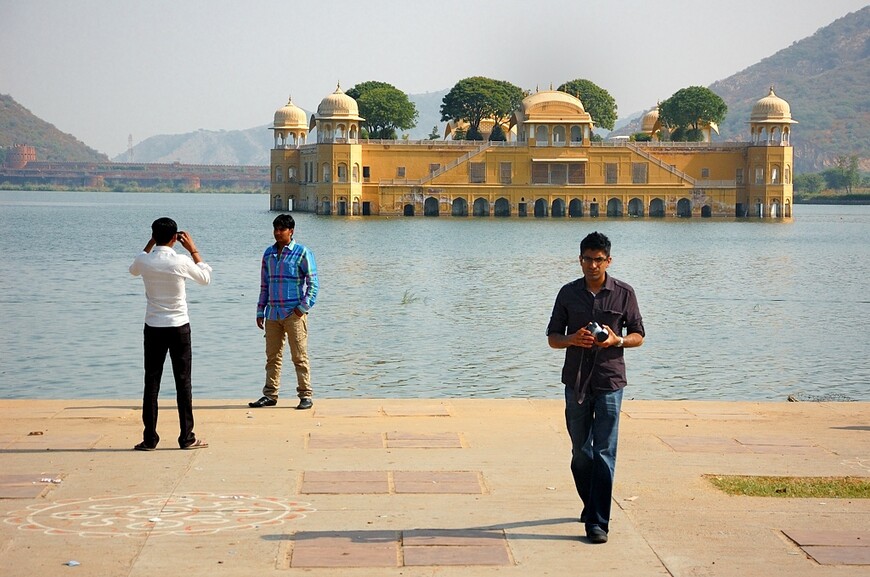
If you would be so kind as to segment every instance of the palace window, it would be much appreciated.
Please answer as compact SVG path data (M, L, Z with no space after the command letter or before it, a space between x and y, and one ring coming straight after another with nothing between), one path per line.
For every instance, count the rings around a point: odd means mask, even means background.
M347 165L343 163L339 163L337 167L337 172L338 182L342 183L346 183L348 175L347 174Z
M647 163L632 163L632 184L648 184L648 167Z
M764 168L762 167L756 167L755 170L755 184L764 184Z
M735 176L736 184L740 185L744 184L744 172L743 168L738 168L737 167Z
M397 167L397 178L405 178L406 171L404 166L401 166Z
M618 180L618 165L615 163L605 163L605 184L616 184Z
M512 184L512 163L508 162L500 162L500 184Z
M370 166L363 166L362 168L363 180L365 182L369 182L371 177L370 172Z
M470 162L469 165L469 173L470 183L486 183L485 163L481 162Z
M709 168L702 168L701 171L701 178L708 179L709 179Z
M568 184L585 184L585 171L586 167L585 163L568 163Z
M432 174L440 170L440 163L430 163L429 168L429 173Z

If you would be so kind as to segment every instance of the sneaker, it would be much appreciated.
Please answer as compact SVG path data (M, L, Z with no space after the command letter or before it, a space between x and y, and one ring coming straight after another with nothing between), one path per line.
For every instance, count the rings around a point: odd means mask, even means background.
M298 410L304 410L311 409L313 405L313 400L309 397L304 397L300 399L299 403L296 408Z
M277 399L271 399L264 396L256 401L248 403L249 407L256 408L271 406L275 406L277 403Z

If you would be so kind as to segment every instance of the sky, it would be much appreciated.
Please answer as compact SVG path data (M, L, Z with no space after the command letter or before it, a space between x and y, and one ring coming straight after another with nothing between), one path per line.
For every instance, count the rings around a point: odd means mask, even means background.
M151 136L206 130L241 130L271 124L274 113L292 96L294 103L311 112L339 83L343 90L370 79L387 82L409 94L447 90L464 77L483 76L508 81L526 90L547 89L579 77L593 81L616 98L620 118L648 109L686 86L707 86L752 65L867 4L867 0L441 0L242 0L0 0L0 94L8 94L37 116L111 157Z

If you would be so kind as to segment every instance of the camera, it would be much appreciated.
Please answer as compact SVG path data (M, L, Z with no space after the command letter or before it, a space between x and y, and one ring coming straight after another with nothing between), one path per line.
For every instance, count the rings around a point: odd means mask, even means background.
M609 336L608 331L596 322L592 321L585 327L593 336L598 342L602 342L606 341Z
M183 231L177 231L176 236L177 240L181 241L181 237L186 233Z

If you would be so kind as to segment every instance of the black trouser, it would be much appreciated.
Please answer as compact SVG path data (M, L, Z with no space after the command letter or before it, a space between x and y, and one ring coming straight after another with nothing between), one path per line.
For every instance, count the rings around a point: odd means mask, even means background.
M180 447L186 447L196 440L193 430L194 424L192 405L191 367L192 361L190 324L177 327L152 327L145 324L144 329L144 365L145 371L142 416L144 427L143 440L146 446L156 447L159 441L157 430L158 410L158 396L167 351L170 356L176 388L180 431L178 442Z

